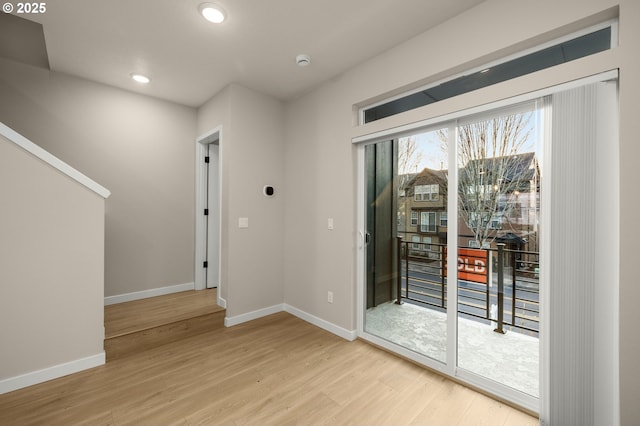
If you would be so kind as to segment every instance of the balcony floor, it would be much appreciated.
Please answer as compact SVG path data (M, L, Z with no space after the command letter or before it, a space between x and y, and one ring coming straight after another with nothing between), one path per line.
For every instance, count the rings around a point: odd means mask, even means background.
M458 366L472 372L506 385L535 397L539 396L539 338L509 331L505 334L500 334L493 331L495 327L464 318L458 318ZM435 310L407 303L400 305L391 302L366 310L365 331L418 353L443 362L446 358L446 314Z

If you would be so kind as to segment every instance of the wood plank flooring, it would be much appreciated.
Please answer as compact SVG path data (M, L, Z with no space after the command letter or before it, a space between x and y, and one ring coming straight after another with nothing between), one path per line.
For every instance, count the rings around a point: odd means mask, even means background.
M200 291L186 291L162 296L106 306L104 314L105 320L105 338L111 338L156 327L207 314L225 310L217 305L217 289L208 289Z
M286 313L279 313L230 328L218 327L210 331L111 361L103 366L0 396L0 425L206 425L210 424L243 425L333 424L384 425L538 425L537 419L361 341L348 342Z
M225 310L217 305L217 289L181 292L147 299L106 306L105 311L105 338L104 347L108 362L142 351L206 332L223 326Z

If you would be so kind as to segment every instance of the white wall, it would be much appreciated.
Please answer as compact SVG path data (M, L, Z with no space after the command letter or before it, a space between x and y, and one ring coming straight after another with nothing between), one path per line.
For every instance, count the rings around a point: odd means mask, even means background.
M566 0L562 2L547 0L532 2L501 0L489 0L475 8L359 66L295 101L285 104L286 227L285 232L285 297L286 303L346 329L356 328L355 277L356 251L355 153L350 138L483 104L615 68L620 68L621 218L620 252L621 386L621 409L622 425L636 424L640 419L640 404L636 403L640 390L640 344L636 327L640 322L640 311L635 307L640 296L633 259L640 232L635 219L640 202L640 193L636 190L639 122L636 116L640 101L640 3L635 0ZM620 48L458 97L360 127L356 126L353 106L378 99L388 93L442 78L551 39L607 17L615 16L618 4L620 16ZM327 217L335 217L336 230L326 230ZM334 291L334 304L327 303L327 290Z
M43 148L110 189L113 195L106 202L105 297L194 282L194 142L196 135L196 110L59 73L44 70L0 59L0 120Z
M227 318L233 318L276 305L281 305L283 301L283 267L284 201L287 195L284 190L283 151L284 142L282 104L274 99L238 85L231 85L200 108L198 116L198 133L202 134L222 125L222 136L220 140L220 157L222 173L222 209L221 213L222 233L222 274L221 283L223 295L227 302ZM265 184L275 186L275 196L269 199L261 193ZM249 218L249 227L243 230L238 227L239 217Z
M40 160L0 135L0 314L0 393L26 386L39 381L104 363L103 341L104 337L103 316L104 250L104 198Z
M344 95L353 89L339 81L325 85L315 93L286 106L286 148L285 153L286 189L285 270L285 300L287 304L348 330L355 330L355 281L356 241L355 152L351 145L352 105ZM334 302L330 304L326 301L328 291L334 292ZM328 218L334 218L334 230L328 230Z

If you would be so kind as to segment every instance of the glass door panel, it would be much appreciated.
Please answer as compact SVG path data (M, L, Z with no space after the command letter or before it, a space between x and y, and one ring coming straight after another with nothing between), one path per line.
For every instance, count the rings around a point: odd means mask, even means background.
M539 358L539 246L540 184L542 159L539 116L533 104L525 108L465 123L459 124L457 140L458 205L457 212L458 230L457 331L457 365L461 368L538 398Z
M420 354L446 363L447 334L446 287L447 201L447 154L446 150L447 130L420 133L386 142L369 145L365 148L366 200L366 307L364 328L366 332Z

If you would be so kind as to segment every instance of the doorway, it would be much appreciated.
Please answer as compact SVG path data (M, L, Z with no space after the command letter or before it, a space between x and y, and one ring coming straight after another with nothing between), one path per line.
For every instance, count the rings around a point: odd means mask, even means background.
M218 127L196 139L196 175L195 244L195 290L201 290L207 288L217 288L218 306L227 307L221 282L221 220L222 198L221 187L222 165L221 140L222 128Z

